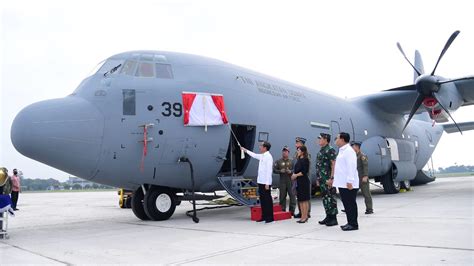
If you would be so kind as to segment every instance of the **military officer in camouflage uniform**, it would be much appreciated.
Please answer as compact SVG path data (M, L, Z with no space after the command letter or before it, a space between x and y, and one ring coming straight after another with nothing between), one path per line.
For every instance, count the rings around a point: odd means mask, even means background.
M338 224L336 216L338 212L337 206L336 195L336 188L332 187L332 183L334 175L335 160L337 156L335 149L329 145L331 138L330 134L321 133L318 137L321 149L318 153L316 161L316 174L320 184L323 205L325 209L326 215L325 219L319 222L319 224L324 224L328 226L333 226Z
M366 210L365 214L373 214L373 208L371 195L370 190L370 186L368 178L368 159L366 155L360 151L361 142L355 141L350 144L356 153L357 157L357 167L359 179L359 186L363 195L365 200Z
M301 137L296 137L295 140L295 150L304 145L306 141L306 139ZM293 161L292 166L294 167L298 159L297 151L295 151L295 153L293 157ZM311 200L309 200L308 203L309 204L308 209L308 218L310 218L311 206ZM295 215L294 214L294 218L301 218L301 212L298 204L299 213ZM309 171L308 176L309 179L310 177L310 196L311 194L311 171ZM308 153L308 158L311 162L311 154Z
M291 176L293 167L292 161L289 157L289 148L285 145L282 150L282 157L274 163L273 170L273 174L280 174L280 185L279 189L280 193L280 202L279 202L281 206L283 211L286 211L286 202L287 194L290 198L289 211L293 216L295 211L296 203L296 198L292 190L292 185Z

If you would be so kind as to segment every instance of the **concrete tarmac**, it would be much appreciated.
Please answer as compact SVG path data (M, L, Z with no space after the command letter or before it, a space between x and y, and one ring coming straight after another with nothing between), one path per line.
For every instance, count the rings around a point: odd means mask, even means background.
M167 264L175 265L188 264L457 264L474 265L473 226L474 200L474 177L441 178L430 184L414 187L414 191L385 196L380 188L372 187L375 214L366 215L363 197L359 194L358 201L360 231L343 232L339 226L329 227L319 225L317 221L323 218L323 207L320 199L312 199L312 217L307 224L297 224L295 219L280 221L268 225L250 221L250 211L246 206L203 211L199 213L200 223L196 224L184 213L192 207L184 201L170 220L159 222L137 220L130 209L119 209L117 192L71 192L49 193L20 193L17 216L9 219L9 239L0 240L0 265L25 264ZM338 219L340 226L346 223L345 213L339 213ZM342 209L342 203L338 200L338 208Z

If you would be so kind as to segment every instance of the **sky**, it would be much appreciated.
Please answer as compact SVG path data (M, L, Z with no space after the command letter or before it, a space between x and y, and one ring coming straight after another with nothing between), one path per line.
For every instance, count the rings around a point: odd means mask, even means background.
M462 31L441 61L436 73L448 78L453 78L474 75L474 21L471 1L283 1L205 1L119 1L26 1L18 0L0 2L0 31L1 37L0 52L0 164L10 169L19 167L27 178L53 178L63 181L70 175L23 156L16 151L10 142L10 128L15 115L24 107L37 101L68 96L100 61L115 54L131 50L158 50L191 53L218 59L314 89L344 98L360 96L413 83L413 72L396 47L396 42L400 42L409 58L413 58L414 50L420 49L426 72L430 72L450 35L456 30ZM435 168L453 165L474 165L473 147L474 131L445 135L432 156ZM452 114L457 122L474 121L474 106L462 108Z

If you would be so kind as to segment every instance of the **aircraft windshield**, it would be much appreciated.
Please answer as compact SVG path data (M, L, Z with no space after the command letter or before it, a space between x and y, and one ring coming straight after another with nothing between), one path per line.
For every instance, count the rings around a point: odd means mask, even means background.
M128 75L137 77L150 78L174 79L171 63L170 65L164 55L150 54L133 54L130 58L123 63L123 67L121 69L120 74Z
M97 72L99 74L112 74L112 73L117 71L120 70L120 69L123 64L123 61L125 60L119 59L109 59L103 64Z

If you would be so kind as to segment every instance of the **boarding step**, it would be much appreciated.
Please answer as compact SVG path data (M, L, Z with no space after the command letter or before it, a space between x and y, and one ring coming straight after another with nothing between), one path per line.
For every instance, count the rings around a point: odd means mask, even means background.
M260 204L259 200L258 187L256 182L251 179L245 178L241 176L223 176L217 178L223 187L235 200L244 205L252 207L252 206L256 206Z
M281 205L277 204L274 204L273 206L274 218L275 221L289 219L291 219L291 213L282 211ZM251 220L253 221L257 221L262 219L262 210L260 206L254 206L256 207L251 207Z

